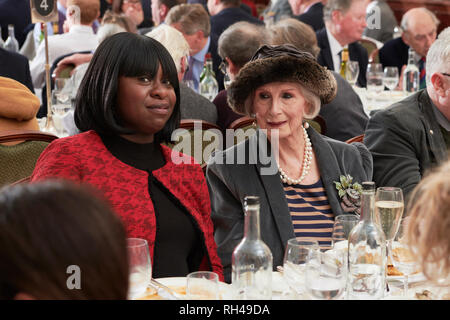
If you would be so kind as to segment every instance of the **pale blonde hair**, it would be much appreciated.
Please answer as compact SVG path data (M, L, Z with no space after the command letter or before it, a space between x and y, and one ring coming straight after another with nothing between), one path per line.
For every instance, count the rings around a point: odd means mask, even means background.
M181 72L181 61L183 57L187 57L189 54L189 45L185 39L182 33L176 29L166 24L162 24L155 28L151 31L145 34L147 36L153 38L161 43L168 51L172 57L177 68L177 72Z
M450 278L450 157L448 161L426 176L421 181L416 187L411 195L408 210L409 219L406 236L410 247L417 257L418 261L422 267L424 275L430 280L437 283L439 279L446 279L447 285Z

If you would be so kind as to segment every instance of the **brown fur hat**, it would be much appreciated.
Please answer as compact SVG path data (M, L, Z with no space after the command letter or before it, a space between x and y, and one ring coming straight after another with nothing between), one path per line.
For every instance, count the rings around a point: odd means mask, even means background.
M336 95L337 89L336 81L332 73L325 68L319 65L310 53L298 51L294 46L287 44L275 46L264 45L260 47L252 58L239 72L238 76L231 84L227 90L228 102L235 112L249 115L249 108L245 105L250 103L250 99L254 91L261 86L273 82L297 82L320 98L322 104L326 104L332 101Z

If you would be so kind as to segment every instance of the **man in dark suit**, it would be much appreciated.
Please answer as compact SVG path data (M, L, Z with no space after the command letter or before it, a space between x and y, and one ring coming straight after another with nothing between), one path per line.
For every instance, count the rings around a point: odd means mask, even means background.
M397 66L400 76L403 66L408 63L408 51L411 46L416 53L415 60L421 74L420 89L425 88L425 77L426 73L425 68L425 62L427 53L436 38L439 21L434 13L425 8L413 8L405 13L402 18L401 25L403 32L402 37L388 41L379 51L379 57L383 67L388 66Z
M17 53L10 52L4 49L0 48L0 76L7 77L15 80L25 85L34 93L34 89L32 83L30 72L28 59L25 57Z
M219 86L219 90L223 89L223 75L219 70L221 59L217 52L217 36L211 32L210 19L208 13L201 4L180 4L171 8L165 19L165 23L173 27L181 32L190 46L189 59L189 69L184 76L184 80L194 80L194 86L197 91L199 87L200 75L203 69L206 54L210 52L212 60L214 73Z
M325 27L323 16L323 5L321 0L289 0L292 10L294 14L294 18L295 18L311 26L314 31L318 31Z
M366 14L367 0L354 0L350 1L342 0L328 0L327 4L324 8L324 19L326 27L316 33L318 44L321 50L317 60L322 66L326 66L329 69L339 72L341 60L341 53L344 48L348 46L349 56L350 60L359 62L359 68L360 70L357 82L359 86L366 87L366 72L368 61L368 54L366 49L357 42L361 37L364 30L367 24L365 18Z

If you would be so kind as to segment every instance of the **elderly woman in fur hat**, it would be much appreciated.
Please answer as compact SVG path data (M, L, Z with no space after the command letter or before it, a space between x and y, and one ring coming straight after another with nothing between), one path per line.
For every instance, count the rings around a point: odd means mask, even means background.
M241 143L227 150L218 152L209 161L207 169L207 180L210 193L215 234L218 252L223 264L226 281L230 281L231 262L232 252L244 235L244 213L242 204L245 196L258 196L260 200L260 227L262 239L272 251L274 268L283 264L283 257L288 238L314 238L323 249L330 248L334 218L339 215L359 213L359 183L372 180L372 156L362 143L348 144L322 136L305 121L314 118L319 112L321 104L329 103L336 96L336 82L332 74L316 62L313 56L290 45L270 46L265 45L258 49L251 61L244 66L228 90L228 103L237 112L254 117L258 128L256 133Z

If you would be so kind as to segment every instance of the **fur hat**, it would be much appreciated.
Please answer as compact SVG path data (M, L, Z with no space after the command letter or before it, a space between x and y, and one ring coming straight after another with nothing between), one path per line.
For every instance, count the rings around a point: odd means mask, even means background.
M19 130L39 130L39 126L36 117L38 111L40 106L40 101L26 86L12 79L4 77L0 77L0 130L5 131L18 129Z
M264 45L260 47L252 58L239 72L238 76L231 84L227 90L228 100L228 104L237 112L243 114L249 114L249 108L245 107L251 94L260 86L273 82L297 82L320 98L322 104L326 104L332 101L336 95L337 89L336 80L330 71L318 64L313 56L306 52L298 51L294 46L287 44L275 46Z

